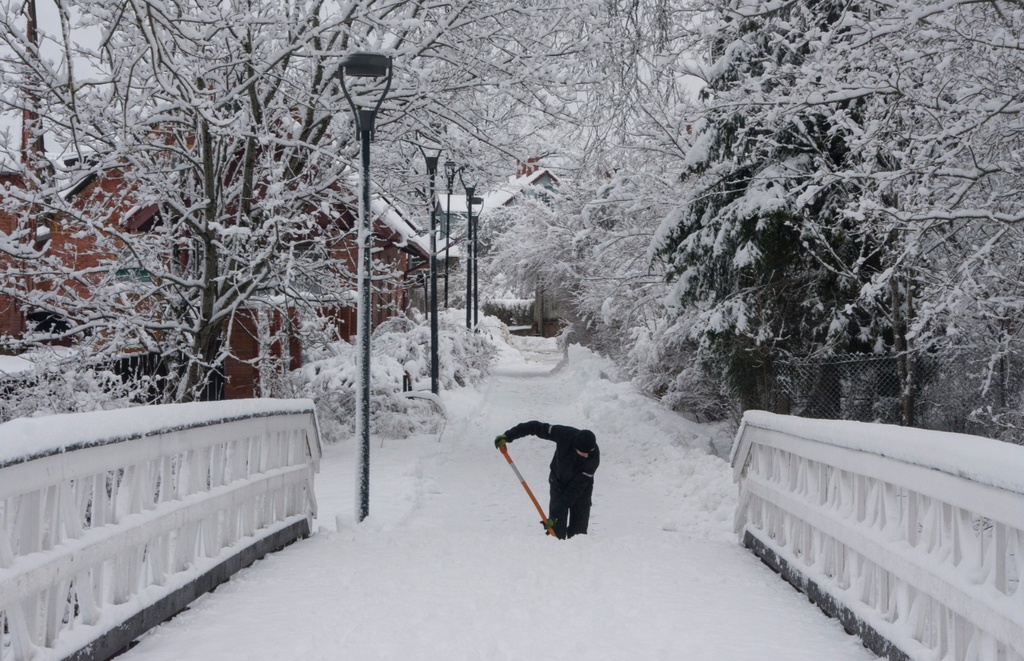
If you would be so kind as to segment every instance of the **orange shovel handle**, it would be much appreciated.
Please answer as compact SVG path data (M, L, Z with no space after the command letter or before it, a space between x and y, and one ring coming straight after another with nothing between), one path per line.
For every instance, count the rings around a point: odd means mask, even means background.
M547 531L551 536L555 537L556 535L550 522L538 501L515 465L503 444L499 449L516 474L521 483L538 512L542 518L542 522L545 526Z

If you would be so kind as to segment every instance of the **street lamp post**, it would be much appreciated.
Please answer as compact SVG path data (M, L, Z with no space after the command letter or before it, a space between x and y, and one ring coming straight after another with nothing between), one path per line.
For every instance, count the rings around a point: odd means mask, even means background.
M369 514L370 395L372 276L372 230L370 184L370 144L374 131L375 117L389 90L392 77L392 57L377 53L357 52L349 55L341 61L338 74L343 92L352 110L361 142L362 188L359 210L358 250L359 254L358 285L357 334L360 344L358 364L361 376L356 399L356 427L361 437L357 480L358 486L358 504L357 521L362 522ZM384 80L383 88L375 102L361 103L364 99L353 99L345 78ZM366 89L367 95L372 94L373 89Z
M429 264L430 280L430 302L431 384L431 392L435 395L439 395L439 342L438 319L437 268L436 261L437 253L436 198L435 185L437 169L441 147L435 143L425 146L421 145L420 149L424 156L429 180L428 191L428 196L430 207L430 260Z
M449 273L449 251L451 232L451 197L453 190L453 186L456 175L462 170L453 160L447 160L444 165L447 184L446 220L445 241L445 267L444 280L445 288L444 303L446 310L449 305L448 289Z
M475 330L478 326L478 306L479 302L478 287L479 282L478 275L478 232L479 216L482 211L483 199L479 197L470 199L470 205L479 204L477 212L472 221L473 265L473 326Z
M466 296L466 325L467 329L472 329L472 311L471 307L473 288L473 269L472 265L474 257L473 252L473 239L472 235L473 217L472 202L476 186L464 184L466 200L467 214L467 231L465 247L465 266L467 275Z

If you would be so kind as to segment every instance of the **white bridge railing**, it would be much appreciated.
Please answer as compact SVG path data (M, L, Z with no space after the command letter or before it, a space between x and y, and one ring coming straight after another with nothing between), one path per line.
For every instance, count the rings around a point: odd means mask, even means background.
M320 459L320 443L312 401L304 400L247 400L243 401L141 407L133 409L15 420L0 425L0 660L109 659L147 629L163 621L255 559L309 534L316 507L312 480Z
M1024 448L978 437L851 422L809 420L754 411L745 415L733 449L732 464L741 490L735 523L744 543L827 612L839 618L849 632L859 634L870 649L891 659L1013 661L1024 660L1024 588L1020 587L1024 563Z

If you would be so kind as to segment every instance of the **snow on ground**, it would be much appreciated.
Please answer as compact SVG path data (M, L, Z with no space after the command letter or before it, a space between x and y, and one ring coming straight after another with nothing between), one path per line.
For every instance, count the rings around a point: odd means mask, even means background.
M315 535L247 568L175 619L146 635L123 661L177 661L183 657L224 661L372 659L457 660L630 659L747 660L862 660L876 658L738 544L731 527L737 492L727 463L710 452L729 445L726 433L713 427L691 423L608 377L611 367L578 346L563 356L548 339L513 338L520 348L503 347L499 364L482 387L443 393L449 420L441 433L398 440L372 440L370 518L355 525L355 439L327 445L316 488L320 508ZM529 498L493 444L494 435L529 418L589 428L596 432L603 462L596 476L590 534L562 542L545 536ZM510 455L545 507L547 465L554 445L529 436L509 445Z

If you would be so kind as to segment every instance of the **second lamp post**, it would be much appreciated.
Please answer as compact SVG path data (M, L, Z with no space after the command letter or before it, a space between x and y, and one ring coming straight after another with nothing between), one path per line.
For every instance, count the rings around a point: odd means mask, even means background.
M429 183L428 190L428 198L430 206L430 236L429 289L431 362L430 366L431 380L431 392L435 395L439 395L439 345L437 274L437 217L436 210L437 204L435 188L436 176L440 152L440 146L432 142L426 145L421 145L420 149L424 156L425 160Z
M474 205L482 204L483 199L475 196L476 185L467 184L463 181L465 191L467 212L466 257L467 284L466 295L466 328L472 330L477 323L476 302L476 297L478 290L476 282L477 239L476 230L477 221L474 217Z
M460 173L462 168L457 165L453 160L447 160L444 165L445 173L447 184L447 195L445 229L445 263L444 284L445 288L444 299L445 308L447 309L449 305L448 287L449 277L449 249L451 241L451 197L453 190L453 186L456 175Z

